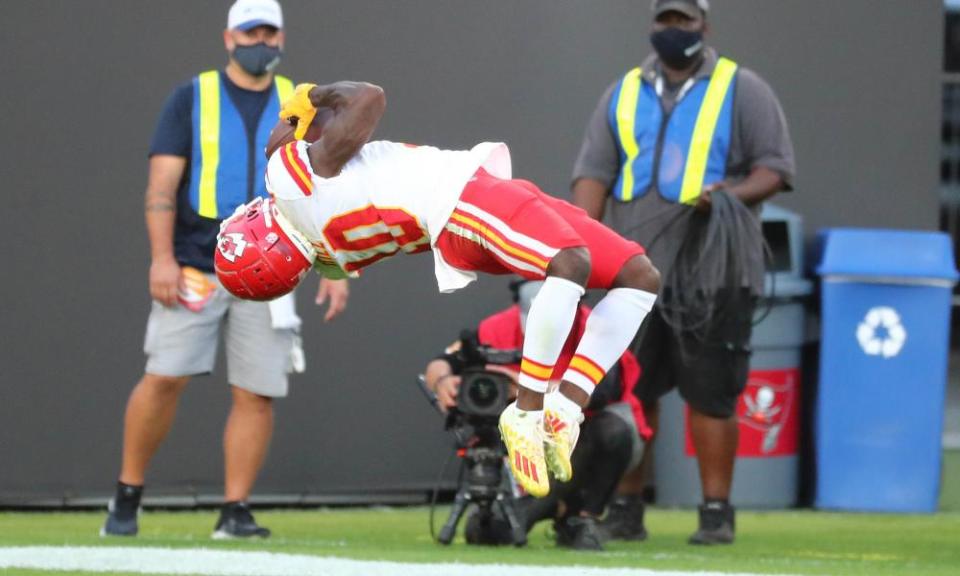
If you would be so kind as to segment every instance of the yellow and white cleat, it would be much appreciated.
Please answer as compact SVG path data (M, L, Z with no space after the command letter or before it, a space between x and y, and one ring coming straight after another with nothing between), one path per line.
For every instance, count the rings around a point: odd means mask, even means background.
M557 481L564 482L571 481L573 474L571 460L571 456L579 437L580 423L583 419L582 413L573 416L563 409L545 407L543 425L545 434L544 445L544 455L549 472Z
M521 410L513 402L502 413L499 420L500 432L508 452L508 457L514 477L527 493L535 497L544 497L550 492L546 463L544 457L544 445L545 437L543 423L539 413L536 414Z

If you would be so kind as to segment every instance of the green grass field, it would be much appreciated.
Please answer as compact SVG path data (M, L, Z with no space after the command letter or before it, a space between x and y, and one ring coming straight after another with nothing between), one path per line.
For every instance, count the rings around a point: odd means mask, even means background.
M469 547L459 540L449 547L441 547L430 540L426 508L283 511L261 511L257 519L274 530L275 537L263 543L216 542L209 539L216 512L146 512L141 520L141 536L133 540L101 539L96 535L103 518L103 513L0 513L0 547L36 545L71 546L133 545L224 550L251 550L401 562L450 563L627 567L659 570L752 572L761 574L900 575L960 575L960 451L947 458L941 512L934 515L907 515L845 514L805 511L738 513L738 540L734 546L715 548L690 547L684 542L696 523L693 511L654 509L648 512L649 541L642 543L609 543L604 553L581 553L555 548L545 525L537 526L526 549ZM65 572L7 569L0 574L90 575L94 572ZM436 523L446 518L447 508L439 508Z

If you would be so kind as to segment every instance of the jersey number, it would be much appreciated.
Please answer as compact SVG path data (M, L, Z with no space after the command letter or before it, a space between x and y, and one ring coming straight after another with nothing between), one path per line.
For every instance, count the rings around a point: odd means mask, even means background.
M343 265L345 270L352 272L401 251L412 254L430 250L429 239L415 217L400 208L377 208L371 205L364 208L337 216L330 220L324 229L324 236L334 250L345 254L349 260Z

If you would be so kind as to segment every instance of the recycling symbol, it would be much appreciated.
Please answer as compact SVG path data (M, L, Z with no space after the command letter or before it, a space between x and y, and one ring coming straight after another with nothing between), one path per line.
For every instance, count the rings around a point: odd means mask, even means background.
M896 310L891 307L879 306L869 310L863 320L859 323L856 334L859 343L864 352L868 355L890 358L897 356L901 350L907 338L907 333Z

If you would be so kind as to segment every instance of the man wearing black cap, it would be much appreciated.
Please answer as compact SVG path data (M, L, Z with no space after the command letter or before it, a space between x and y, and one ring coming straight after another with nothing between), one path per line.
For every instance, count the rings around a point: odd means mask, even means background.
M600 220L605 212L613 229L645 246L664 279L660 302L642 329L637 352L643 371L637 393L650 412L648 419L655 427L657 398L676 386L690 408L690 428L699 466L703 496L698 530L690 537L691 544L726 544L734 541L734 510L729 501L738 436L735 406L747 376L753 304L763 288L763 255L758 216L762 202L780 190L791 190L794 171L793 150L783 112L773 91L758 75L707 47L709 0L654 0L650 40L656 52L608 86L589 122L572 177L574 202ZM688 259L692 240L711 224L744 240L731 259L743 274L738 286L728 283L715 293L739 296L715 301L698 339L665 315L671 301L691 286L670 285L671 271L685 244ZM610 515L628 520L611 526L613 535L631 539L645 539L639 494L623 496ZM741 227L729 217L740 213L750 225ZM721 203L731 209L719 210L712 205Z

